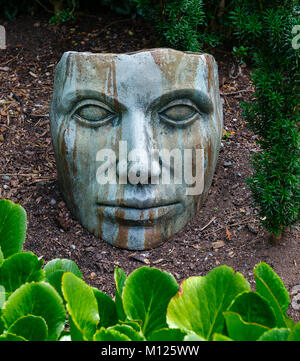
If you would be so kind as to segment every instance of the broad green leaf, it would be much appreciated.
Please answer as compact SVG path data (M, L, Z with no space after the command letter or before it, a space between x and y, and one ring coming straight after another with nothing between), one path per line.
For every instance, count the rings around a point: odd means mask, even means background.
M97 301L92 288L89 286L82 280L70 272L65 272L62 278L62 288L64 297L67 303L67 308L77 329L82 333L84 338L88 340L92 340L94 334L100 317L99 317Z
M43 261L38 259L36 255L31 252L23 252L21 253L17 253L5 259L0 269L0 284L5 287L6 295L7 297L18 288L22 285L27 282L38 282L44 280L44 272L42 269Z
M272 328L276 326L276 321L275 316L273 311L266 300L257 293L251 291L247 291L240 294L234 299L233 303L229 307L228 311L234 312L240 315L243 321L250 323L254 323L258 324Z
M5 289L0 283L0 311L5 301Z
M8 332L15 335L20 336L29 341L43 341L47 340L48 332L47 325L45 321L42 317L38 316L30 315L26 315L28 316L23 316L18 319L9 327Z
M8 328L21 317L29 315L38 316L42 317L46 322L48 329L48 335L47 340L57 340L64 327L66 318L66 314L61 297L58 294L52 286L45 282L40 282L38 283L27 283L23 285L14 292L11 295L5 303L2 312L2 318L5 324L6 328Z
M234 312L224 312L223 314L225 318L226 322L226 328L228 332L229 337L236 341L254 341L258 339L261 335L269 329L268 327L254 323L250 323L243 320L240 315Z
M107 328L108 331L112 330L117 331L124 335L125 335L132 341L145 341L145 339L142 335L141 332L136 331L134 328L128 325L124 324L118 324L111 327Z
M224 265L215 268L203 277L191 277L185 280L181 285L180 290L176 296L172 298L168 306L167 313L167 322L170 328L179 328L187 332L192 331L199 335L205 339L211 339L214 332L222 333L224 326L224 318L222 314L228 307L234 298L240 293L250 289L249 284L240 273L234 274L232 268Z
M186 333L178 329L173 329L165 328L163 329L157 330L152 333L147 337L147 341L183 341L183 340L186 335Z
M215 333L213 336L213 341L233 341L232 339L227 336L223 335L224 334Z
M48 275L48 276L46 279L47 282L53 286L60 296L64 299L62 291L62 277L65 272L61 270L58 270Z
M300 322L298 322L292 329L290 335L288 337L288 341L300 341Z
M4 200L0 200L0 245L4 258L11 256L12 254L20 252L26 236L27 222L26 213L23 207L8 200L2 199Z
M23 338L23 337L8 333L4 333L0 335L0 341L27 341L27 340Z
M288 329L280 328L282 329L274 328L262 334L258 341L287 341L287 339L290 333L290 330Z
M0 268L3 263L4 259L3 251L2 253L2 251L0 246Z
M184 337L184 341L206 341L205 339L192 331L191 331Z
M118 324L124 325L123 324L127 325L131 327L136 331L139 333L141 332L141 328L142 322L140 321L127 321L129 320L125 321L120 320L119 319Z
M122 333L113 329L109 329L101 328L102 329L98 330L94 336L94 341L131 341L129 337ZM106 355L101 354L104 356Z
M77 277L82 278L82 274L75 262L72 261L72 260L60 258L57 258L50 261L46 264L44 268L46 279L46 281L50 283L57 291L60 295L62 297L63 297L62 290L61 291L62 279L62 275L66 272L71 272L77 276Z
M46 278L47 278L53 273L57 271L71 272L77 276L77 277L82 278L82 274L80 270L74 261L67 259L60 258L56 258L48 262L47 263L44 268Z
M116 308L119 320L123 320L123 322L126 318L126 317L123 306L122 299L122 294L125 283L127 277L125 273L121 268L117 267L116 267L114 272L114 276L116 287L115 300Z
M289 304L289 295L282 281L278 275L274 272L270 266L263 262L254 267L254 273L256 284L256 291L268 301L273 310L275 314L277 327L282 328L288 328L288 323L286 320L286 316L285 314L288 308Z
M74 341L85 341L87 340L83 333L77 326L74 322L71 315L69 315L68 321L69 319L70 332L71 340Z
M118 318L117 313L115 302L111 299L111 297L95 288L93 288L94 295L96 298L98 306L98 310L100 318L100 321L97 327L100 328L100 327L104 327L106 328L110 326L114 325L118 322Z
M142 320L142 333L146 336L156 330L167 327L166 320L166 312L167 306L170 300L176 293L178 289L178 284L172 275L155 268L141 267L130 274L126 280L122 295L123 304L125 313L130 320Z
M1 318L2 311L2 307L5 301L5 289L4 287L0 285L0 333L1 335L4 330L4 324Z

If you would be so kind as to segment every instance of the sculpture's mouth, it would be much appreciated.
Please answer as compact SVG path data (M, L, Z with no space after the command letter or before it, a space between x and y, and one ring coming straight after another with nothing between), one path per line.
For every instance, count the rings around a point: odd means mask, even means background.
M109 219L111 222L116 223L133 226L152 226L160 222L164 218L174 217L176 214L180 214L183 209L183 205L179 202L175 202L170 204L158 205L153 207L141 208L125 206L124 205L100 204L98 202L98 212L99 216Z

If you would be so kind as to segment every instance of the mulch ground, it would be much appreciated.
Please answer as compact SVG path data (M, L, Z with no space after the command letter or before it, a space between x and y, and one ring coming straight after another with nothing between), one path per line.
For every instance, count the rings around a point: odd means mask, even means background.
M7 34L7 50L0 50L0 196L19 203L26 209L28 217L28 227L25 250L32 251L47 261L59 257L72 259L77 263L86 282L109 294L114 295L113 273L116 266L123 268L127 274L145 264L171 272L179 282L190 276L207 274L214 267L225 264L242 273L254 288L253 267L261 261L267 262L280 276L289 292L300 283L300 248L299 225L284 233L281 243L278 247L271 244L265 231L261 228L257 210L253 205L251 195L245 181L251 173L250 156L258 150L255 136L247 128L241 116L240 101L252 99L253 88L249 80L251 69L246 65L238 71L230 53L223 49L212 50L219 66L220 88L224 101L224 137L210 193L204 206L191 223L162 246L149 251L135 252L115 248L90 234L70 215L64 203L57 184L55 160L50 136L49 115L49 103L52 91L54 68L64 51L125 52L157 47L157 41L142 19L131 20L109 13L102 13L98 16L82 16L72 23L50 26L46 16L34 17L25 16L5 23ZM300 305L295 302L296 298L291 293L294 307L290 306L288 313L295 320L300 320Z

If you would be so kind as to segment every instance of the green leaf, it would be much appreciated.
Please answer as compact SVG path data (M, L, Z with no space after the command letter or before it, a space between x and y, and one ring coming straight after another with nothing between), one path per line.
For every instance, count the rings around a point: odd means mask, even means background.
M129 325L123 324L118 324L111 327L107 328L107 330L114 330L119 332L124 335L125 335L132 341L145 341L145 339L142 335L141 331L138 331Z
M4 286L6 293L7 297L18 288L22 285L27 282L38 282L44 280L44 272L42 269L43 261L38 259L36 255L31 252L23 252L14 254L6 259L4 261L0 269L0 284Z
M7 329L8 328L21 317L29 315L38 316L42 317L46 322L48 329L48 335L47 340L57 340L64 327L66 318L66 314L61 297L58 294L52 286L45 282L41 282L37 283L27 283L23 285L14 292L11 295L5 303L2 312L2 318Z
M94 336L94 341L131 341L129 337L124 334L119 332L119 331L113 329L109 329L101 328L102 329L98 330Z
M234 298L240 293L250 288L248 283L240 273L234 274L232 268L224 265L215 268L204 277L191 277L185 280L181 285L180 290L176 296L170 301L167 311L167 322L170 328L179 328L187 332L192 331L199 335L205 339L211 339L212 335L216 332L222 333L224 325L224 318L222 314L228 307Z
M126 317L123 306L122 298L122 294L125 283L127 277L125 273L121 268L117 267L116 267L114 272L114 276L116 287L115 300L116 308L119 320L123 320L123 322L126 318Z
M26 235L27 223L26 212L19 204L15 204L8 200L0 200L0 245L4 258L6 258L13 254L21 251Z
M53 273L57 271L71 272L75 275L80 278L82 278L82 274L80 270L74 261L67 259L60 258L56 258L48 262L47 263L44 268L45 274L47 279L52 273Z
M0 268L3 263L4 259L3 251L2 253L2 251L0 246Z
M50 283L56 290L60 295L62 298L63 296L61 287L62 283L62 277L65 271L66 272L71 272L75 275L80 278L82 278L82 274L75 262L71 261L73 260L66 259L57 258L50 261L46 264L44 268L46 279L46 281Z
M272 328L276 326L276 321L275 316L273 311L270 307L267 301L257 293L251 291L247 291L238 295L230 306L228 310L236 313L240 315L243 321L250 323L254 323L262 325L267 327Z
M288 328L288 323L285 314L288 308L289 304L289 295L282 281L279 276L275 273L269 265L265 263L259 263L254 269L254 273L256 284L256 291L268 301L273 310L275 314L277 327L282 328Z
M45 321L42 317L38 316L30 315L26 315L28 316L23 316L18 319L9 327L8 332L15 335L20 336L29 341L43 341L47 340L48 332L47 325Z
M110 326L114 325L118 322L118 318L117 313L115 302L111 299L111 297L95 288L93 288L94 295L96 298L98 306L98 310L100 318L100 321L97 327L100 328L100 327L104 327L106 328Z
M0 311L5 301L5 289L1 284L0 287ZM0 314L1 316L1 312Z
M89 286L82 280L70 272L65 272L62 278L62 288L64 297L67 303L67 307L69 314L72 318L72 320L77 329L82 333L84 339L92 340L94 334L96 330L97 325L99 321L98 304L92 288Z
M226 322L226 326L228 333L229 337L236 341L254 341L258 339L261 335L269 329L268 327L257 324L244 321L240 315L234 312L224 312L223 314L225 318Z
M155 268L141 267L129 275L124 286L122 297L125 313L130 320L142 320L142 333L146 336L156 330L167 327L166 320L166 312L167 306L170 300L176 293L178 289L178 284L172 275L166 272L161 271Z
M184 341L206 341L205 339L192 331L191 331L184 337Z
M83 333L77 326L74 322L71 315L69 315L68 321L69 319L70 332L70 336L72 341L86 341L86 338Z
M213 341L233 341L232 339L227 336L223 335L224 334L215 333L213 336Z
M280 328L282 329L276 328L274 328L262 334L258 341L287 341L287 339L290 333L290 330L288 329Z
M183 341L183 340L186 335L186 333L178 329L173 329L165 328L163 329L157 330L152 333L147 337L147 341Z
M291 331L290 335L288 337L288 341L300 341L300 322L298 322L293 328Z
M53 286L60 296L64 299L62 291L62 277L65 272L61 270L58 270L48 275L48 276L46 279L47 282Z
M23 337L8 333L5 333L0 335L0 341L27 341L27 340L23 338Z

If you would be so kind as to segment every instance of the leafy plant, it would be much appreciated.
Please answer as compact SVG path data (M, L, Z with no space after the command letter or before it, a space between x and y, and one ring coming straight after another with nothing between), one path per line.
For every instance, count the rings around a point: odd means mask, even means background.
M235 46L234 47L232 52L234 56L240 63L244 63L245 58L247 57L248 51L248 47L240 46L239 47Z
M161 39L162 44L181 50L200 51L199 35L197 30L199 26L204 23L205 16L203 11L202 0L163 0L154 2L149 0L135 0L144 17L153 24Z
M299 6L296 1L262 1L236 1L237 5L231 16L234 27L234 33L246 47L249 47L254 63L255 69L252 75L252 80L255 86L254 101L243 104L244 112L249 128L257 134L261 151L255 154L253 158L253 164L254 174L248 181L255 203L259 207L262 223L271 234L274 242L278 244L283 230L300 219L300 190L299 186L300 172L299 121L299 102L300 98L299 85L299 50L292 48L292 30L299 20L298 14Z
M0 209L2 229L6 231L0 233L0 243L3 248L0 259L0 340L11 341L71 340L78 341L195 341L212 340L216 341L241 340L300 340L300 323L296 324L285 315L289 305L289 297L282 281L266 263L260 263L255 268L256 291L251 291L248 283L240 273L234 273L230 267L224 265L214 268L205 276L188 278L179 286L171 274L155 268L143 267L137 269L127 276L123 270L117 267L114 274L116 289L114 298L85 283L76 264L68 259L55 259L49 262L43 267L43 261L30 252L17 252L24 241L24 233L19 231L26 229L26 221L25 212L22 207L6 200L0 202ZM11 232L10 227L16 229L13 247L2 239Z
M73 13L70 9L65 9L52 16L49 20L49 24L53 25L55 24L64 23L75 19L75 15Z

